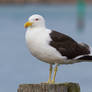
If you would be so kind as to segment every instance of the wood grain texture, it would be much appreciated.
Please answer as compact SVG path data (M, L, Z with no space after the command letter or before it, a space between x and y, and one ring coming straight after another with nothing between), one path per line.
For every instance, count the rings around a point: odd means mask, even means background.
M50 84L43 83L39 84L23 84L19 85L18 91L16 92L80 92L80 88L79 84L75 83L64 83L60 84L62 83L58 84Z

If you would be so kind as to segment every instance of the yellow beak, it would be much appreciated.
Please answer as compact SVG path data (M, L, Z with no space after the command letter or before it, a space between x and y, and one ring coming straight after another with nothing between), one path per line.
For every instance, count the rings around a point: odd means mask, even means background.
M31 22L26 22L24 25L25 29L26 28L30 26L32 26L33 23Z

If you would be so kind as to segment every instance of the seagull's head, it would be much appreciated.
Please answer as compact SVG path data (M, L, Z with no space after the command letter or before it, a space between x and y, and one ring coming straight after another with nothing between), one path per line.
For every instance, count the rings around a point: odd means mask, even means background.
M45 27L45 21L43 17L37 14L30 16L28 20L29 21L25 23L24 26L26 28L30 27L34 28L39 27Z

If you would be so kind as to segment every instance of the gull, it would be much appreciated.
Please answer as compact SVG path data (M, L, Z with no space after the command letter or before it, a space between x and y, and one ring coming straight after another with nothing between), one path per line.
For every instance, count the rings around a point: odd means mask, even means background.
M43 16L36 14L33 15L28 18L28 22L25 23L24 26L27 30L26 31L25 37L27 46L32 55L38 59L49 64L50 64L49 74L49 78L47 83L52 84L56 83L55 82L56 73L58 69L58 66L61 64L72 64L80 62L88 62L92 60L92 48L86 44L84 43L79 43L77 42L73 39L67 35L56 31L54 30L48 29L45 24L45 20ZM53 66L55 64L53 79L51 79Z

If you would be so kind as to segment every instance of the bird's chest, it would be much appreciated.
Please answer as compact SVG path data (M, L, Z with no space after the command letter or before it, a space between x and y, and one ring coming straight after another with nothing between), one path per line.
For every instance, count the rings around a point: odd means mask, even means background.
M47 33L44 33L40 32L42 33L38 32L33 32L31 33L26 33L26 39L27 45L31 53L35 56L39 58L43 56L45 57L45 56L48 52L49 47L49 43L50 39Z
M44 61L48 63L55 63L57 60L58 62L62 60L60 59L65 59L65 57L61 56L61 54L54 48L49 45L49 43L51 40L50 35L49 37L49 33L45 32L41 32L40 34L40 31L36 32L35 31L31 32L30 31L26 32L26 42L29 49L32 54L32 55L36 57L42 61Z

